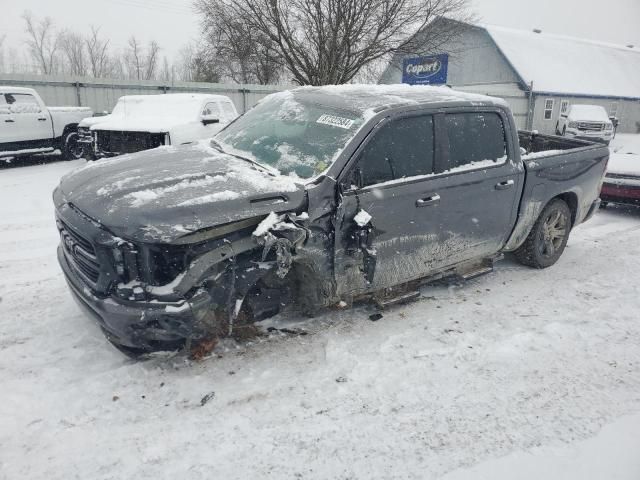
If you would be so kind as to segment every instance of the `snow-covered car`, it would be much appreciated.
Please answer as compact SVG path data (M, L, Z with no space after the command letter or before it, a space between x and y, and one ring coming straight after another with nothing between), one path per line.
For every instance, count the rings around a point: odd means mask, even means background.
M119 99L111 114L87 119L79 125L81 140L89 156L93 158L109 157L151 149L164 145L180 145L212 137L225 126L236 118L238 114L232 101L227 96L207 94L166 94L164 95L146 95L124 96Z
M608 145L613 137L614 133L614 126L606 111L602 106L592 105L583 105L577 104L569 106L566 112L561 114L556 126L556 133L565 136L570 136L583 139L599 141Z
M59 149L65 159L81 158L83 152L78 140L77 126L83 119L92 115L91 109L84 107L47 107L34 89L9 86L0 86L0 158L13 157L52 152Z
M605 205L609 202L636 205L640 205L640 136L632 135L620 135L631 140L620 147L616 148L610 159L605 177L601 195L601 199Z
M598 198L609 151L603 144L518 131L507 103L498 99L453 91L447 87L352 85L302 88L270 95L209 141L182 147L158 149L88 165L63 178L53 197L61 240L57 256L74 297L100 325L113 345L130 354L210 341L219 336L253 329L251 323L277 313L285 304L296 304L308 314L335 304L368 298L383 306L415 297L420 283L448 276L471 278L490 271L502 252L513 251L522 263L540 269L553 265L562 254L572 228L590 218L599 206Z

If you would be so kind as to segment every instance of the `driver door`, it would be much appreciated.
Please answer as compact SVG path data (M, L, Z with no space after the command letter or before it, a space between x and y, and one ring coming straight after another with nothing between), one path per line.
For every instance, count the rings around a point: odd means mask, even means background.
M434 170L435 151L434 120L432 115L415 115L389 119L377 127L357 158L340 182L344 193L337 212L335 230L335 274L338 293L344 296L353 296L382 289L422 277L432 267L433 258L440 258L431 251L434 245L437 217L429 215L429 210L438 204L438 200L430 197L429 176Z

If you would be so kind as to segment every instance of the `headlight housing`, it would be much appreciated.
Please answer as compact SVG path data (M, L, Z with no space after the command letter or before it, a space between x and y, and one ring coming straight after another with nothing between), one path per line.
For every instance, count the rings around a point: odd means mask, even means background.
M605 130L608 131L612 131L613 129L613 124L611 123L609 123L605 125Z

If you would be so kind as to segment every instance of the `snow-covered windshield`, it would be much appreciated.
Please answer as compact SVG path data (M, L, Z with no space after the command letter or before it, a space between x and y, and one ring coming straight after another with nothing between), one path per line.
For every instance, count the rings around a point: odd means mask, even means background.
M574 105L571 107L570 118L578 120L595 121L599 121L608 122L609 120L608 116L605 109L601 106L591 105Z
M288 175L292 174L304 179L308 179L325 171L337 157L364 122L364 118L358 113L318 104L302 99L291 92L282 92L268 97L216 136L216 140L228 153L235 153L276 169L282 174Z

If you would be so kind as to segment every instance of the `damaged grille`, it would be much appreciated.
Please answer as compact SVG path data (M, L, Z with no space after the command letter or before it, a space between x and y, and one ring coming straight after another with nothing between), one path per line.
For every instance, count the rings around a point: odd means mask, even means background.
M118 154L133 153L158 147L165 144L165 134L161 134L144 132L135 132L105 131L101 130L96 133L96 141L98 151L109 154Z
M94 248L90 241L80 235L61 221L58 225L64 251L69 263L76 273L92 287L95 289L100 275L100 265Z

